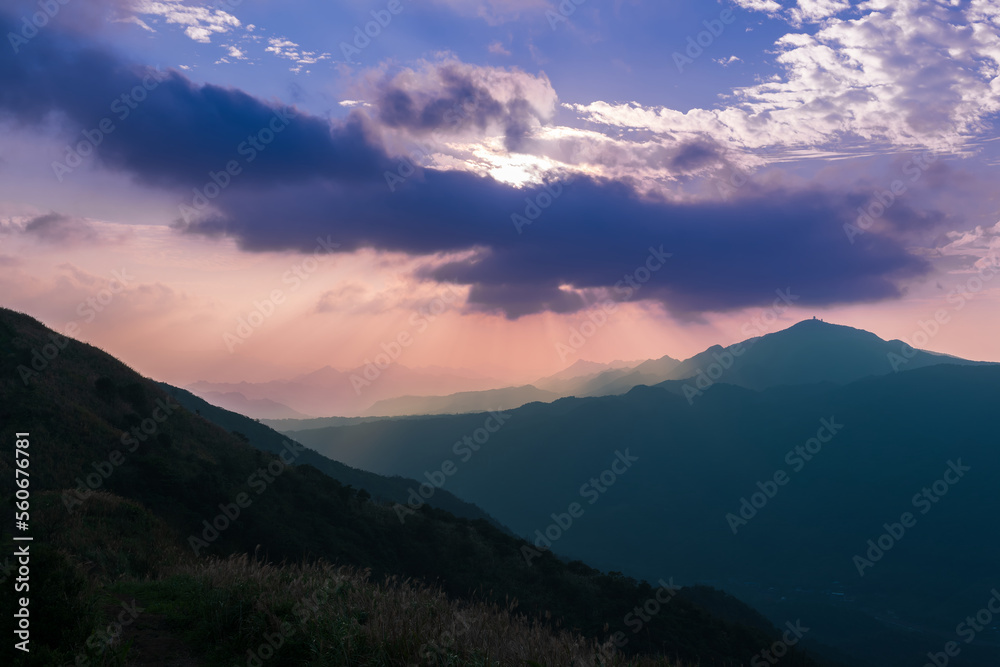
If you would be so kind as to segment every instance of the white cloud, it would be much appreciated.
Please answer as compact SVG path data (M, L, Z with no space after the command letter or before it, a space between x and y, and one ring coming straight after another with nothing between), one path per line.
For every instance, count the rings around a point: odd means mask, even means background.
M223 34L242 25L235 16L221 10L214 10L210 8L184 5L180 0L136 0L132 5L132 10L140 15L161 17L169 23L185 26L185 34L195 42L210 43L212 34Z
M302 50L298 44L286 38L282 37L280 38L270 38L265 51L274 54L279 57L290 60L298 64L298 67L291 68L291 71L297 73L302 69L301 65L313 64L322 60L327 60L331 57L329 53L317 53L313 51Z
M835 16L851 7L849 0L798 0L798 7L789 10L789 17L792 23L796 25L806 22L817 22Z
M775 18L782 18L795 25L818 22L836 15L851 8L850 0L797 0L797 6L786 9L780 4L774 0L733 0L737 6L747 10L764 13Z
M488 51L493 54L498 55L510 56L511 52L504 47L500 41L495 41L488 45Z
M737 62L743 62L742 59L732 54L729 58L724 58L714 59L713 61L725 67Z
M762 12L770 14L775 14L781 11L781 5L773 0L733 0L736 5L744 9Z
M156 31L143 21L136 16L129 16L129 17L118 19L116 19L112 22L119 23L127 23L135 25L141 28L146 31L155 33Z
M777 40L777 61L785 73L761 84L735 90L728 106L715 109L694 109L684 112L664 107L598 102L573 106L585 119L606 126L643 129L662 134L687 134L710 136L736 147L790 146L807 147L837 146L839 150L866 150L865 145L876 140L900 146L948 146L976 136L1000 108L1000 43L995 26L998 14L983 3L974 3L965 11L935 0L874 0L859 7L867 13L857 20L829 19L816 34L790 33Z

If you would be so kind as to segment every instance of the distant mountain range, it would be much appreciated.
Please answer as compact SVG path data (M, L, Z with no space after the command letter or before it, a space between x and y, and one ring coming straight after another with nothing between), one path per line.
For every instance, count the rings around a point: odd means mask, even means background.
M858 329L809 320L782 331L724 348L716 346L683 362L663 361L655 371L617 369L575 379L591 392L629 383L628 375L668 377L654 386L635 386L623 394L559 399L504 411L502 426L489 434L489 413L384 420L295 432L296 438L330 457L370 471L427 480L484 509L516 533L564 555L640 577L674 575L686 581L709 582L737 592L776 620L802 617L819 639L882 667L906 667L927 662L927 654L956 639L956 623L984 606L997 582L1000 542L993 529L1000 478L1000 440L995 423L1000 411L1000 366L918 351ZM1000 637L995 623L962 648L960 666L995 667ZM566 518L574 501L585 511L568 526ZM448 461L458 469L450 475L439 474Z
M668 356L641 362L618 362L602 364L581 360L560 372L523 386L461 392L443 396L426 395L393 397L379 400L361 413L367 416L399 416L427 414L455 414L514 408L532 402L550 402L563 397L591 397L623 394L637 386L651 385L670 380L700 379L702 386L717 380L752 389L827 381L841 384L869 376L885 375L900 370L911 370L941 363L966 364L980 363L910 348L900 340L886 341L869 332L816 320L806 320L782 331L748 340L725 348L715 345L682 362Z
M652 385L669 380L696 379L705 372L704 385L719 368L721 381L753 389L823 381L842 383L869 376L880 375L942 363L972 364L976 362L906 347L902 340L884 341L870 332L808 319L780 332L747 340L727 348L715 345L684 361L667 356L652 360L603 363L580 360L559 372L522 386L496 387L497 381L441 368L411 369L394 363L376 375L364 367L343 371L328 366L296 378L259 383L193 383L185 388L214 405L255 418L264 419L285 430L316 427L307 420L330 417L379 417L465 413L510 409L533 402L549 402L569 396L591 397L623 394L639 385ZM300 425L289 421L278 425L277 420L304 420Z
M430 395L447 392L485 389L497 385L496 380L441 368L413 369L393 362L381 370L373 366L342 370L327 366L291 379L260 382L223 383L199 381L184 388L216 405L254 418L271 419L322 417L333 415L344 416L360 416L374 403L380 400L405 394Z

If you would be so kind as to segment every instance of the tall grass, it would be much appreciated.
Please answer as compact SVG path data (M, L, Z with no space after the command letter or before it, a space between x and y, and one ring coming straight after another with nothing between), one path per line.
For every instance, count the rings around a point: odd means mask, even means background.
M565 630L554 631L517 613L514 600L502 605L481 600L465 603L453 601L438 589L416 581L393 578L373 582L368 571L322 563L274 566L244 555L176 565L166 577L121 584L133 595L155 601L155 608L166 612L195 648L215 664L233 664L233 656L240 656L239 665L361 665L384 666L425 665L566 665L595 667L599 665L670 666L668 662L646 658L629 661L615 653L610 643L602 645Z

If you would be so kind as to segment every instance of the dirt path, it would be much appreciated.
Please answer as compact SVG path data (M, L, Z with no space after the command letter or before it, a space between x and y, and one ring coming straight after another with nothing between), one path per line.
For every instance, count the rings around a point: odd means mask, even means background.
M133 642L128 655L128 664L145 667L197 667L199 663L193 658L189 649L180 637L169 627L165 615L142 611L137 616L133 622L122 629L122 642ZM122 609L121 605L111 605L106 610L110 618L114 618ZM125 605L132 605L132 599L115 595ZM136 601L139 608L143 607L141 601Z

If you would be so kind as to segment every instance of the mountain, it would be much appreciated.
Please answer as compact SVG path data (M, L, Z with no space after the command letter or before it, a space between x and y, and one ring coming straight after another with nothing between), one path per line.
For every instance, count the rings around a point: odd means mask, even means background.
M493 409L498 410L512 409L533 401L550 401L560 398L559 394L542 390L530 385L472 392L462 392L446 396L405 396L378 401L364 413L369 416L392 416L466 413Z
M535 386L553 391L558 391L557 387L561 387L566 382L594 376L607 371L633 367L642 362L638 361L625 362L620 360L608 363L601 363L580 359L564 369L552 375L540 379L533 383Z
M31 592L32 652L17 657L13 664L161 664L165 657L186 664L254 663L264 646L279 659L273 664L408 664L426 660L448 635L449 664L589 662L610 652L609 664L670 665L677 661L734 667L778 642L782 632L730 596L706 587L676 588L667 578L656 586L538 552L484 520L467 520L425 505L411 511L376 501L372 494L346 486L310 464L299 445L284 442L277 454L252 447L277 448L275 436L221 411L215 411L175 389L172 395L97 348L58 335L28 316L0 308L0 438L28 452L30 478ZM15 490L15 446L0 448L3 495L12 501ZM820 664L795 647L783 659L783 665L810 667ZM10 584L0 587L0 602L6 610L22 606ZM461 619L491 633L455 629ZM9 554L0 566L8 577L14 565ZM13 501L3 526L13 526ZM107 635L116 618L120 635ZM251 432L230 432L233 425Z
M575 395L593 395L592 392L601 392L603 388L618 384L625 387L622 392L626 391L643 380L658 381L668 377L668 373L681 362L668 356L656 359L617 365L597 372L579 376L563 382L558 385L560 391L564 396ZM631 377L636 381L631 384L622 383L621 379ZM542 384L549 385L548 381Z
M217 407L187 391L164 383L158 383L161 388L184 408L235 435L257 449L278 455L288 447L289 439L271 428L243 415ZM312 450L306 449L298 454L297 462L301 465L310 465L346 486L365 490L376 501L407 504L411 490L418 487L422 482L397 476L386 477L348 466L320 455ZM443 488L426 501L429 505L448 511L458 517L474 520L483 519L503 530L507 530L479 508L460 500Z
M911 363L892 373L890 358L902 345L856 329L809 321L754 341L744 349L714 347L676 372L689 377L631 389L627 394L532 403L505 413L503 426L473 447L467 441L486 425L486 413L402 419L295 433L301 441L348 464L376 472L415 476L452 460L461 471L445 480L444 488L484 509L517 534L544 543L546 533L572 502L580 502L586 512L550 546L558 553L641 578L669 575L728 588L764 611L772 621L809 616L815 637L845 652L887 667L915 665L956 637L956 623L989 601L1000 559L1000 541L991 530L1000 478L1000 446L994 421L1000 412L1000 366L911 351ZM987 627L962 649L961 664L976 667L994 666L1000 634ZM723 373L710 384L694 382L689 373L708 370L715 362Z
M945 363L971 365L983 363L911 348L899 340L885 341L870 332L813 319L800 322L782 331L749 339L725 348L717 344L681 362L668 356L629 365L622 361L606 365L580 360L556 374L539 380L533 385L439 396L401 397L377 402L364 414L383 416L468 413L513 408L534 401L550 402L561 397L586 397L624 394L636 386L657 384L669 380L691 380L689 392L717 381L753 389L777 386L829 382L843 384L862 378ZM298 424L294 430L308 427Z
M844 384L866 377L884 375L899 371L916 369L938 364L976 365L982 363L910 348L900 340L886 341L867 331L817 320L805 320L781 331L752 339L724 348L716 345L678 365L663 379L676 380L695 378L712 371L720 373L721 381L753 389L760 389L777 386L829 382Z
M259 399L249 399L241 393L234 392L203 391L202 398L221 408L242 414L264 419L310 419L309 415L298 412L287 406L265 398Z
M444 369L411 369L397 363L392 363L382 369L369 365L342 371L329 366L286 380L252 383L248 382L226 383L199 381L187 386L187 390L217 405L239 411L251 417L266 419L295 418L291 415L276 415L272 404L276 403L307 416L360 416L373 404L384 399L407 395L429 395L494 388L496 382L488 378ZM246 401L240 405L230 399L227 403L219 402L219 395L239 394Z

